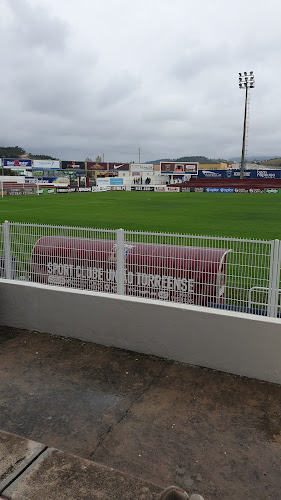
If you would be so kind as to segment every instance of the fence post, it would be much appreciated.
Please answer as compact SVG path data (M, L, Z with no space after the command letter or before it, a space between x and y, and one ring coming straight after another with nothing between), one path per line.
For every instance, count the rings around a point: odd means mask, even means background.
M6 219L3 224L4 244L4 252L5 278L8 279L12 279L11 258L10 242L9 231L9 223Z
M280 263L279 260L279 249L280 243L278 239L274 239L276 240L272 240L271 257L270 269L269 284L268 301L267 316L272 317L277 317L277 310L279 294Z
M117 294L122 295L124 295L124 278L125 274L124 269L124 230L119 228L116 232L117 254L116 270L117 290Z

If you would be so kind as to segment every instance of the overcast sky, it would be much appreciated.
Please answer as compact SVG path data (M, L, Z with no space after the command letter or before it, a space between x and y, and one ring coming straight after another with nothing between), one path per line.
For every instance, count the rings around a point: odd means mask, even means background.
M202 155L227 158L241 155L242 134L245 91L238 88L238 72L254 70L256 87L251 93L248 155L281 155L280 127L281 119L281 32L280 28L281 10L280 0L123 0L0 0L0 117L1 121L0 146L21 146L29 152L53 155L62 159L86 160L104 154L105 161L138 161L138 148L141 147L141 161L188 155Z

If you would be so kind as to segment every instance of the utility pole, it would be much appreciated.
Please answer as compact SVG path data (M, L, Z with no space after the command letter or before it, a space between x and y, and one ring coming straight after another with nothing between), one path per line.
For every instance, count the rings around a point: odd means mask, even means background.
M139 146L138 150L139 162L140 165L141 161L140 162L141 155L141 149Z
M244 179L244 172L245 150L246 136L247 126L247 122L248 100L248 89L254 88L255 87L255 83L253 71L251 71L248 76L247 72L244 72L244 74L242 77L242 73L239 73L239 87L240 89L244 89L246 90L245 97L244 120L243 125L243 134L242 147L241 160L240 175L240 179Z

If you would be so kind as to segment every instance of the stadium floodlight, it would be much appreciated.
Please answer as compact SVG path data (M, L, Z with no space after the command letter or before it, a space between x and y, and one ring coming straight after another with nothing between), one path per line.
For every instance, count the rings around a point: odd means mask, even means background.
M241 157L240 178L243 179L244 177L244 170L245 148L245 144L247 124L248 101L248 91L249 89L253 89L255 86L255 82L254 75L253 71L250 71L248 75L246 71L242 77L242 73L239 73L239 88L242 89L246 89L245 98L244 118L243 131L242 152Z

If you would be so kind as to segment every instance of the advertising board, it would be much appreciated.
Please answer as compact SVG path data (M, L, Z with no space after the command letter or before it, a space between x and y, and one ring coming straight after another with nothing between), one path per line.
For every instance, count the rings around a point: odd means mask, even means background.
M116 185L118 186L110 186L110 190L113 191L123 191L125 190L125 186L120 186Z
M167 186L167 192L180 192L180 188L179 187Z
M100 187L105 187L110 186L110 178L108 177L106 178L98 178L97 181L97 185Z
M92 188L90 187L79 187L78 191L81 192L92 192Z
M237 170L227 171L224 172L224 177L228 178L240 178L240 169ZM244 170L244 175L243 173L244 178L256 178L256 171L254 170ZM232 173L231 177L228 175Z
M281 189L275 188L265 188L264 191L264 193L271 194L279 194L281 193Z
M206 187L205 190L206 193L234 193L235 191L235 189L234 188L230 188L222 187L221 188L217 187Z
M135 186L131 186L131 191L156 191L156 187L147 185L133 185ZM164 189L165 191L165 188Z
M199 168L198 175L199 178L216 179L224 178L225 179L230 179L234 178L235 179L240 178L240 169L226 170L200 170ZM244 179L277 179L281 178L281 169L272 170L268 170L253 169L249 170L244 170Z
M256 176L257 178L266 179L275 179L280 178L281 171L279 170L257 170L256 172Z
M234 192L237 193L241 193L258 194L263 194L264 192L264 188L234 188Z
M3 161L3 167L6 168L27 168L31 168L32 166L32 160L30 159L8 159L4 158Z
M61 165L62 170L85 170L85 162L79 161L63 161L62 160Z
M36 170L60 170L60 164L59 160L33 160L33 169Z
M249 188L249 193L259 194L263 194L264 192L264 188Z
M30 195L34 194L34 188L32 187L15 187L13 188L7 188L5 189L6 193L5 194L9 196L26 195Z
M169 174L176 175L187 174L198 175L198 163L184 162L160 162L160 168L161 174L165 174L165 175Z
M226 266L227 257L229 250L218 248L188 247L180 245L151 244L138 242L124 244L124 282L126 295L171 301L185 304L206 305L210 302L220 304L224 302ZM57 236L47 236L39 239L32 250L30 265L31 272L30 277L32 282L43 283L104 292L117 293L117 246L115 241L107 240Z
M112 163L108 163L108 168L110 172L119 171L129 171L129 163L117 163L119 162L114 163L110 162Z
M204 192L205 188L201 187L193 187L189 188L187 187L183 187L179 189L182 191L180 192L198 192L196 193L200 192L200 193Z
M198 173L198 177L201 178L208 178L214 179L223 178L223 176L224 172L222 171L201 170L199 170Z
M131 171L132 173L147 172L152 172L154 171L154 167L153 164L145 164L137 163L139 164L132 163L130 166Z
M103 162L97 162L90 161L86 162L86 170L93 171L107 171L107 163Z
M118 177L116 178L110 178L110 186L123 186L124 182L123 178L118 178Z

